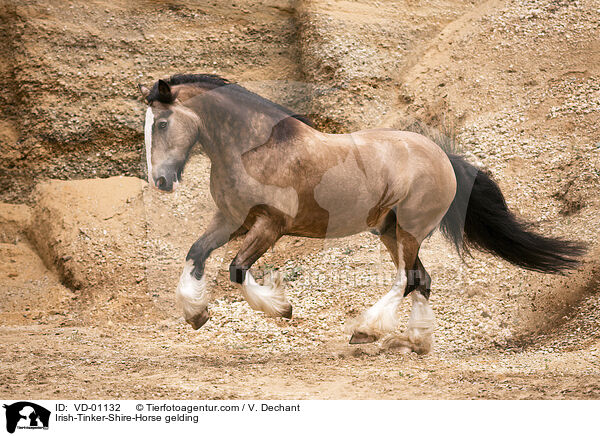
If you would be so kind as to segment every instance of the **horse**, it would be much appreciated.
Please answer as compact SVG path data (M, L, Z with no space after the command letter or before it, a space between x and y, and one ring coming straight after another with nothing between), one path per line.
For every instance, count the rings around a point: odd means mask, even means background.
M265 312L269 316L292 318L292 307L285 295L281 275L266 277L262 285L257 283L251 271L252 265L284 235L312 238L337 238L368 231L375 233L389 252L397 271L392 288L351 323L350 344L372 343L382 338L384 346L401 348L421 354L430 351L435 317L429 302L431 279L419 258L419 248L425 239L438 227L462 255L473 248L489 252L521 267L545 273L559 273L576 267L586 248L580 243L540 234L510 211L499 187L488 172L477 168L460 155L442 147L426 136L415 132L390 129L373 129L344 134L328 134L315 129L309 120L218 75L204 74L178 74L155 82L150 88L138 85L147 106L144 131L149 184L165 192L171 192L180 181L192 147L198 142L210 160L210 191L217 209L206 230L190 248L176 290L176 299L187 323L197 330L209 320L209 299L204 272L205 263L211 252L234 238L244 238L229 268L231 281L241 285L241 292L252 309ZM411 296L412 304L406 331L397 335L399 305L406 296Z

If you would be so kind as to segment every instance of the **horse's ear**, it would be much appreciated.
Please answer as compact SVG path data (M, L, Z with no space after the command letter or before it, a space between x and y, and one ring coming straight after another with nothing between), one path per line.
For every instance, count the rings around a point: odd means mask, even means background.
M158 81L158 85L159 101L166 102L172 101L172 96L171 89L170 85L166 82L160 79Z
M138 84L138 87L144 99L148 99L147 98L150 93L150 89L147 87L141 84Z

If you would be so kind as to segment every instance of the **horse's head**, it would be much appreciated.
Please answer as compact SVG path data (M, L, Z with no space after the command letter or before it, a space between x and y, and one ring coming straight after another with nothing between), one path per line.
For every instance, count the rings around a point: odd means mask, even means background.
M145 128L145 140L148 176L148 182L162 191L171 192L175 184L181 180L182 173L192 147L198 139L198 116L178 99L178 92L171 87L166 81L158 80L151 89L142 85L138 86L149 106L146 113Z

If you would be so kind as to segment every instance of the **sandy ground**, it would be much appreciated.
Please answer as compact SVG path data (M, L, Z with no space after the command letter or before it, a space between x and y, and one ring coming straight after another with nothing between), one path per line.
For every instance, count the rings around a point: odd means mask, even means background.
M100 2L9 1L2 16L2 37L14 47L11 57L3 44L6 88L19 91L2 96L4 121L0 125L2 200L0 211L0 337L0 396L6 398L179 398L184 399L291 398L379 399L454 398L600 398L600 274L598 250L600 158L599 137L600 59L597 4L590 2L512 1L434 2L426 7L408 2L309 1L303 2L237 2L235 7L214 3ZM510 206L547 233L589 242L590 251L579 270L559 277L524 271L482 253L463 262L437 233L423 245L421 257L433 279L432 304L437 317L434 350L425 357L382 349L380 343L350 347L344 325L384 294L391 284L394 266L375 236L367 234L327 242L286 237L256 265L262 271L280 268L295 315L291 321L268 318L250 309L227 277L227 267L237 248L236 242L216 251L206 267L213 296L210 322L196 332L184 323L174 304L174 291L187 250L206 225L214 207L208 191L208 160L200 153L191 158L181 190L164 196L135 177L94 178L126 175L144 177L141 134L144 107L134 86L176 71L218 72L315 118L320 128L336 132L374 126L402 127L416 117L435 126L442 118L456 126L458 140L469 160L489 168L505 191ZM309 98L291 82L310 82ZM408 318L409 302L401 307L401 320Z

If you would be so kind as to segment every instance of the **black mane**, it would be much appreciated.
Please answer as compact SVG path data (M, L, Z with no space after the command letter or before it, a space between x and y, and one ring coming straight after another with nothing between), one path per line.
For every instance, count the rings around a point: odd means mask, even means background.
M313 123L307 117L300 115L289 109L252 92L241 86L234 83L223 77L213 74L177 74L163 80L171 86L186 84L206 87L213 89L223 86L234 86L240 91L255 98L264 103L267 103L296 119L312 127ZM163 101L160 96L158 89L158 81L153 85L149 94L146 99L149 104L155 101L167 104L172 104L176 96L173 96L172 100L167 101Z

